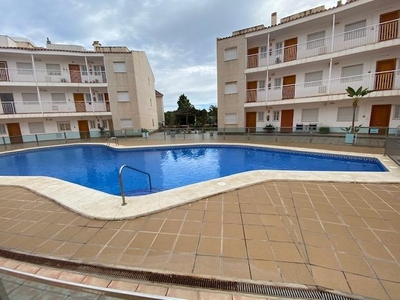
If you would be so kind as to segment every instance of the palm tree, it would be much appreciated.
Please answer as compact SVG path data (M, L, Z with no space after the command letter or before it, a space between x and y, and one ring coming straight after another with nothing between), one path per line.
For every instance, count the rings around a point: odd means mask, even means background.
M367 88L363 89L362 85L356 90L349 86L345 91L349 94L346 96L353 98L353 102L352 105L353 109L352 122L350 129L350 133L354 134L356 133L355 120L355 115L360 99L366 95L374 91ZM353 140L353 145L354 143L354 138Z

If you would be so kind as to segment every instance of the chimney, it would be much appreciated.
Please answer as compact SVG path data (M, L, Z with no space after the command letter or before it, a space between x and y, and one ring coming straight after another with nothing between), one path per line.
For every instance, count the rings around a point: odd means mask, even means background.
M273 26L277 25L277 12L273 12L271 15L271 26Z
M338 0L340 1L337 1L337 5L338 7L342 5L342 0Z
M92 45L93 47L94 45L94 50L96 50L96 47L101 47L101 45L99 41L94 41Z

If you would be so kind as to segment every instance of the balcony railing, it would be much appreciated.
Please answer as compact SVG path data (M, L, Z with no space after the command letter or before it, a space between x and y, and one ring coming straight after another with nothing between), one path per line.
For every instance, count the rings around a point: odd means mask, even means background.
M19 114L42 113L63 113L86 112L103 112L110 111L110 107L109 102L86 102L80 101L52 102L46 101L38 102L29 102L17 101L13 102L10 101L6 102L1 102L0 107L0 114Z
M335 78L330 80L325 80L310 82L303 82L294 84L284 85L280 87L272 87L271 89L265 90L250 89L246 91L247 95L246 102L257 102L276 101L310 97L315 97L336 94L342 94L346 93L345 89L349 86L357 88L361 86L368 89L377 91L384 90L400 90L400 74L400 69L391 71L371 73L347 77Z
M333 36L328 36L323 38L292 45L279 49L270 49L269 54L266 52L261 52L257 54L252 54L247 56L247 68L263 67L269 65L275 65L284 62L305 58L314 57L333 52L338 52L344 50L399 38L398 24L400 19L390 21L360 28L358 29L337 34Z
M35 69L37 70L29 69L20 69L4 68L0 68L0 82L8 81L13 82L36 82L59 83L80 83L93 84L106 83L107 79L105 71L95 71L87 72L68 70L59 70Z

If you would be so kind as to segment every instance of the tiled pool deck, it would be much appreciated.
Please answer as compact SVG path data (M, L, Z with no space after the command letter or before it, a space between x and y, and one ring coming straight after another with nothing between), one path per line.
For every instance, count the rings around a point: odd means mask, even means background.
M309 181L304 180L270 180L202 199L173 208L131 220L111 221L92 220L76 214L46 198L21 187L0 186L0 243L2 248L45 257L117 267L218 278L284 284L292 283L323 287L341 292L379 299L399 299L400 292L400 183L383 184ZM154 290L145 289L150 293L195 299L247 299L243 295L221 294L206 295L207 291L195 289L172 293L177 287L153 286ZM16 261L2 260L0 264L17 268L31 268L37 272L41 269L37 266L25 266ZM51 270L52 277L64 276L62 270ZM111 286L113 280L102 278L99 282ZM130 283L132 289L137 289L141 283ZM74 274L83 281L87 276ZM382 149L370 149L376 153Z

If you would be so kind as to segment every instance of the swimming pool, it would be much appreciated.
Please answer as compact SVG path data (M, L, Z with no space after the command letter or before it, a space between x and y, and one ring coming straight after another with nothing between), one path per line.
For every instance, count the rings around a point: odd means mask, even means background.
M158 147L145 147L130 149L116 149L101 145L70 145L72 146L54 147L8 153L0 155L0 176L50 176L114 195L119 195L118 171L121 166L125 164L146 172L150 174L155 191L167 190L213 179L253 170L281 170L316 171L373 172L387 172L386 168L376 158L316 153L239 145L201 145ZM135 195L148 192L148 180L145 175L129 170L125 170L123 176L125 189L128 194Z

